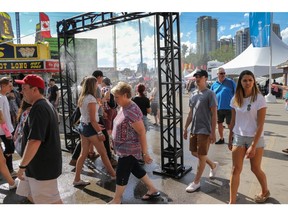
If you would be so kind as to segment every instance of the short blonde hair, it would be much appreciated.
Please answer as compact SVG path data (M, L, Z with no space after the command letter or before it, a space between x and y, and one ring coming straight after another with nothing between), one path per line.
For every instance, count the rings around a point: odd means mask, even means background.
M114 95L117 94L122 95L126 94L129 99L132 97L132 89L131 85L128 84L128 83L121 81L119 82L118 82L116 86L115 86L111 89L111 93Z

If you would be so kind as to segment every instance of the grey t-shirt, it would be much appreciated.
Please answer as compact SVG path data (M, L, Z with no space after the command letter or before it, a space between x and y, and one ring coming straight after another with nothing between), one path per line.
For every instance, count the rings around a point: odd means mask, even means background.
M191 94L189 101L189 105L192 109L192 120L191 133L194 134L203 134L210 135L211 131L211 118L212 116L211 107L216 106L217 106L217 102L215 93L209 89L206 89L202 91L195 89Z
M96 97L98 98L102 98L101 91L101 85L98 84L98 87L96 91ZM103 116L103 109L101 105L98 110L98 112L99 116Z

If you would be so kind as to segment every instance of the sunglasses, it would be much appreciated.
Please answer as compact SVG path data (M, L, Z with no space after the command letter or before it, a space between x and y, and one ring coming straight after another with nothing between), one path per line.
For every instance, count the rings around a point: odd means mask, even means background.
M223 72L221 73L217 73L220 75L225 75L227 73Z
M247 107L247 111L250 111L251 109L251 104L248 104Z

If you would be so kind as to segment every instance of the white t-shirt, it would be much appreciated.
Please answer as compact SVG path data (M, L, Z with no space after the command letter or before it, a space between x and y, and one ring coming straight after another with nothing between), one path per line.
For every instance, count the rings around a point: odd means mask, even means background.
M14 130L11 120L10 111L9 103L7 97L1 94L0 95L0 109L2 112L5 119L6 124L11 134ZM1 127L0 128L0 135L5 135L5 134Z
M241 136L254 137L257 129L257 111L261 109L262 108L267 107L265 99L262 94L258 94L257 96L257 100L251 103L251 101L250 103L251 97L245 98L242 107L235 107L234 102L235 96L231 99L230 106L234 109L235 109L236 114L235 119L235 124L233 130L234 134L241 135ZM261 135L262 138L264 135L264 130Z
M99 120L99 115L98 113L99 105L96 99L93 95L90 94L86 96L85 95L82 106L80 108L81 116L79 121L87 124L91 122L90 119L90 117L88 109L88 104L93 103L95 103L96 107L96 111L95 116L97 123Z

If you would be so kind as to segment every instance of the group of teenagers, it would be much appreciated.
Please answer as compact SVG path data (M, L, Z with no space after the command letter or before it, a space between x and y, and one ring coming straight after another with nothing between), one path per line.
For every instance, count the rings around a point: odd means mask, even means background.
M218 120L218 131L225 119L230 129L228 147L232 152L232 169L230 181L230 204L236 203L237 192L240 182L240 177L245 157L250 160L252 171L256 176L261 186L261 192L255 196L255 202L262 203L266 201L270 195L265 174L261 168L261 161L264 149L263 129L267 105L264 98L257 88L254 74L250 71L246 70L240 74L237 85L231 88L231 80L225 77L224 69L220 68L218 72L218 78L214 87L207 88L208 73L204 70L198 70L194 75L197 87L191 93L189 100L190 110L184 128L183 138L187 139L189 133L189 149L194 157L199 158L195 178L186 188L186 192L193 192L200 188L200 182L206 163L211 167L209 177L215 177L219 166L219 162L212 162L207 156L210 144L215 143L216 139L216 126ZM119 82L110 90L118 106L111 133L113 148L118 158L117 167L115 171L106 152L104 144L106 137L103 133L104 127L99 120L99 107L103 106L97 95L100 81L99 77L103 79L103 73L95 70L92 75L85 77L78 100L81 115L78 129L81 139L81 151L76 163L76 171L73 186L84 186L91 183L80 178L84 162L89 153L90 146L94 146L99 154L105 167L110 175L116 182L116 189L113 199L108 203L115 204L120 204L131 173L146 184L147 191L141 200L150 200L160 196L160 193L151 181L144 168L138 161L142 160L149 165L152 161L148 151L145 126L141 109L132 99L132 86L125 82ZM15 80L15 82L22 85L23 100L32 105L24 129L23 137L25 146L17 174L19 180L16 193L27 198L33 203L62 203L58 187L57 180L62 172L62 158L57 113L52 104L43 96L45 84L42 78L36 75L28 75L22 80ZM221 97L220 92L224 95L231 94L231 100L229 100L229 108L224 112L220 110ZM213 88L219 89L214 93ZM191 123L191 130L187 131ZM231 115L226 111L231 110Z

